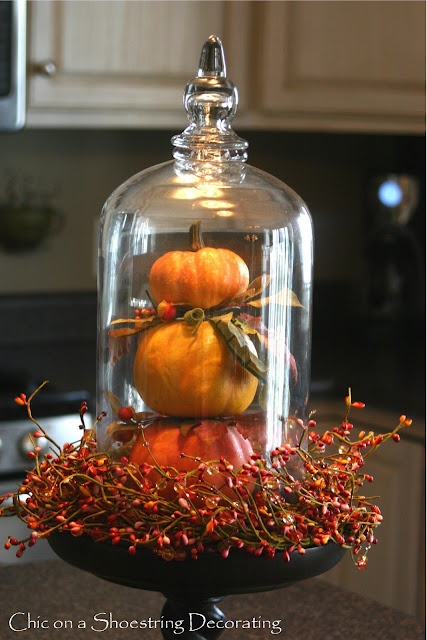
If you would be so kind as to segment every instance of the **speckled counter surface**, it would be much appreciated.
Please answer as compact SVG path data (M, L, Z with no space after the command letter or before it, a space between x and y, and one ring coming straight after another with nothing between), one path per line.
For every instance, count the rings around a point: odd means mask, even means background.
M59 560L31 563L0 568L0 640L68 639L83 640L98 638L104 640L161 640L161 610L165 599L161 594L111 584L70 566ZM229 627L221 636L221 640L262 640L272 637L289 640L386 640L424 640L425 632L414 619L400 612L330 586L317 579L310 579L276 591L238 596L228 596L220 603L220 607L227 617ZM203 621L196 610L194 614L194 628ZM176 628L176 637L180 638L180 629Z

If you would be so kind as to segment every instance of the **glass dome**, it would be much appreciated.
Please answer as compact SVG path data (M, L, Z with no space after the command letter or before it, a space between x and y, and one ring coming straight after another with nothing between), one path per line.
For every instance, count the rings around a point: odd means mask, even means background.
M99 321L97 388L97 411L104 414L97 427L98 447L118 457L125 455L141 464L141 437L146 448L156 451L155 461L181 470L191 459L224 458L235 466L242 465L253 451L264 456L283 442L293 443L302 435L296 421L306 419L310 370L312 272L312 224L307 206L293 190L275 177L246 164L248 143L235 134L231 126L238 102L236 86L227 78L222 43L212 35L203 47L197 76L187 86L183 95L190 125L173 139L173 159L138 173L116 189L105 203L101 218L98 279Z

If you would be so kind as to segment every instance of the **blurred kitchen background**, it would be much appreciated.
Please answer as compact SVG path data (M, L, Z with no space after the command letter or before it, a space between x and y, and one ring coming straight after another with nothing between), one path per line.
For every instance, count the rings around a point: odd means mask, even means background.
M354 398L365 402L378 424L403 412L417 419L417 428L408 444L410 456L401 469L418 468L413 513L398 510L393 517L406 525L414 512L416 533L410 560L402 530L406 568L392 566L394 590L386 601L414 613L421 611L423 520L422 516L425 420L425 175L425 2L398 2L47 2L28 2L27 99L26 126L21 131L0 133L0 371L2 391L15 393L48 378L51 389L64 392L82 389L94 394L96 346L96 253L98 216L106 198L124 180L147 167L171 159L171 137L187 126L181 98L184 86L195 74L201 46L211 32L223 39L229 76L239 88L240 105L233 129L249 141L249 163L278 177L301 195L312 213L315 235L312 385L312 404L315 409L342 400L351 386ZM25 215L19 218L19 228L10 223L10 212L30 207L44 211L27 236ZM407 502L401 475L399 494L391 496L390 503ZM400 572L408 595L403 594L396 576ZM366 582L359 588L366 594Z

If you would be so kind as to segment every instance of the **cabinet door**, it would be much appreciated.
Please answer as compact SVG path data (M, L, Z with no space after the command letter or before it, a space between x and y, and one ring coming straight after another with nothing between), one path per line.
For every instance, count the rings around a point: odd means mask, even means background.
M230 49L230 58L241 56L229 30L229 24L238 13L237 21L242 29L245 19L244 3L233 2L163 1L70 0L58 2L45 1L30 2L30 32L29 125L81 124L99 126L148 125L157 126L186 125L186 115L181 103L185 84L196 74L202 44L212 33L219 36ZM43 73L46 61L52 61L55 66L51 75Z
M259 108L273 120L279 117L290 126L336 130L360 130L420 132L425 131L425 3L417 1L406 2L384 1L359 2L355 1L338 2L334 1L278 2L267 1L258 4L259 24L261 24Z

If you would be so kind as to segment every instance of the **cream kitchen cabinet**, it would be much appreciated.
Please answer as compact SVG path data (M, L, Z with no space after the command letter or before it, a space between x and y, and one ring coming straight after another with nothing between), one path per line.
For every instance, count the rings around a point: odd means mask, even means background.
M368 496L380 496L371 501L379 505L384 519L375 534L379 542L369 550L367 567L363 570L356 569L350 554L346 555L338 565L319 579L352 591L415 616L424 624L425 616L425 420L416 418L412 427L401 432L402 438L399 443L389 441L381 446L372 456L368 456L363 471L373 476L374 482L364 484L363 493ZM390 430L398 423L398 417L386 411L371 410L367 408L362 411L354 410L351 415L356 431L360 429L377 433ZM319 425L330 427L342 420L342 411L336 406L318 404Z
M226 47L229 66L239 61L245 42L245 16L250 15L242 10L245 3L233 2L174 1L74 0L61 1L35 0L29 2L29 38L28 127L182 127L186 125L186 116L181 102L186 83L196 74L202 43L213 33L221 37ZM237 33L239 46L229 26L237 22L239 26Z
M238 85L240 102L235 128L294 130L421 133L425 131L425 3L421 1L372 0L368 2L324 0L318 1L261 1L217 0L213 2L190 0L29 0L29 30L28 127L165 127L180 128L186 124L182 96L185 85L194 75L203 43L212 32L223 40L229 77Z
M269 121L270 126L318 130L392 132L425 132L425 1L323 1L303 1L263 2L257 3L259 33L258 78L256 91L251 94L254 100L250 107L260 121Z

